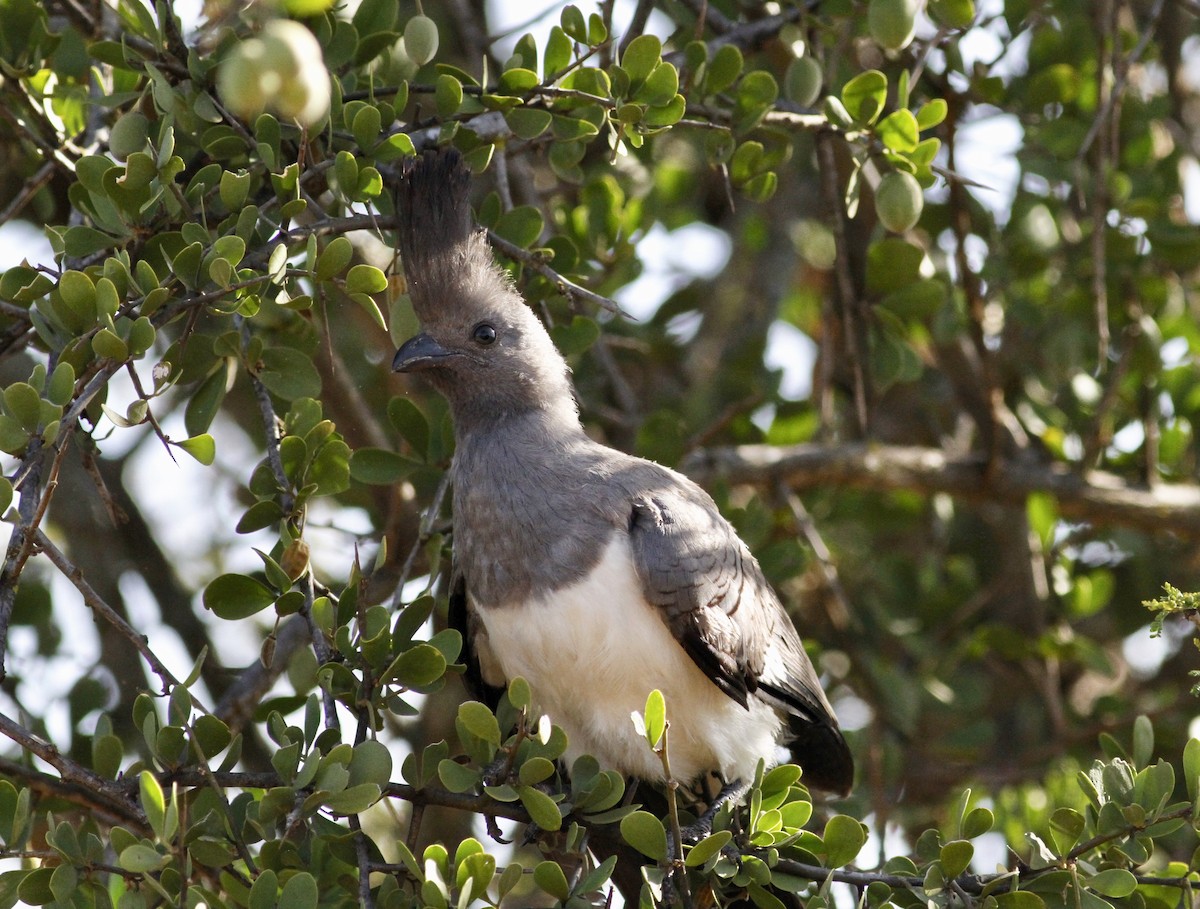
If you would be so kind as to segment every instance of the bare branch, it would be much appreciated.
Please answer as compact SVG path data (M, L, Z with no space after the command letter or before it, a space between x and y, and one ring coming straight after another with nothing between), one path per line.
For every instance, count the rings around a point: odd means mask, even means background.
M1125 526L1151 532L1172 532L1191 539L1200 539L1200 485L1159 483L1152 488L1134 486L1114 474L1100 471L1081 473L1064 464L1001 460L988 472L988 459L980 453L954 457L939 449L854 443L837 446L806 444L784 447L757 445L699 450L683 464L687 473L702 483L720 478L733 483L772 488L781 483L794 490L841 485L878 491L909 490L929 494L941 492L967 499L1020 504L1033 492L1053 494L1063 517L1105 525Z

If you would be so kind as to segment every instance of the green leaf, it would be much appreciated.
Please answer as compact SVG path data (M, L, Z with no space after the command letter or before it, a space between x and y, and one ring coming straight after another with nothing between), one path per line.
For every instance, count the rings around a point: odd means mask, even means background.
M498 747L501 741L500 729L495 716L487 706L477 701L467 701L460 705L458 713L458 719L465 729L480 739Z
M568 358L584 352L592 346L599 338L601 333L598 323L593 319L580 315L574 315L569 324L559 324L552 327L550 333L554 344L563 355Z
M185 427L189 434L193 436L202 434L208 430L226 395L228 385L229 371L220 361L217 368L203 381L189 400L185 409Z
M530 706L532 699L531 691L527 681L522 677L518 676L510 680L507 692L510 703L517 709L525 709Z
M287 400L319 397L321 390L321 380L311 357L300 351L289 347L272 347L263 351L261 357L261 368L257 378L273 393Z
M709 64L704 86L704 93L708 95L719 94L731 86L741 75L744 63L743 55L739 49L732 44L724 44L717 50Z
M1183 770L1189 801L1195 803L1200 796L1200 739L1192 738L1186 743L1183 753Z
M420 643L399 654L384 674L383 678L393 680L406 688L423 688L435 682L443 676L446 670L446 659L440 650L427 643Z
M228 211L233 212L240 210L244 204L248 195L251 181L251 176L249 172L242 170L236 172L229 170L223 170L219 186L219 196Z
M586 44L588 36L585 18L579 8L573 5L566 5L560 15L561 27L566 34L579 43Z
M120 239L107 233L85 225L76 225L67 229L64 235L64 251L68 257L77 258L84 258L117 245Z
M917 113L916 120L919 130L924 131L935 127L944 121L948 111L948 104L943 98L933 98L924 104Z
M1102 871L1086 879L1086 886L1090 889L1109 897L1122 898L1130 895L1137 888L1137 881L1134 875L1126 869L1114 868Z
M278 900L278 905L290 909L316 909L318 903L319 895L317 884L313 875L307 872L296 872L290 876L284 884Z
M54 893L50 888L50 883L55 869L44 866L23 873L24 875L16 889L16 897L24 904L35 906L46 905L55 899Z
M853 861L858 855L866 841L866 834L860 821L846 815L836 815L827 822L823 837L827 867L834 868L843 866Z
M625 841L643 854L659 863L665 862L667 844L665 827L658 818L646 811L635 811L622 819L620 823L620 832Z
M118 858L118 863L121 868L132 873L145 873L160 870L170 862L170 856L161 854L152 847L141 843L137 843L129 846L122 850Z
M196 743L205 757L211 758L227 748L232 740L232 734L225 722L211 714L200 714L193 722L193 731L195 735Z
M345 288L348 293L379 293L385 290L388 285L386 275L377 267L364 264L357 264L350 269L345 280Z
M215 459L215 441L211 435L204 433L178 442L172 443L187 453L204 466L211 466Z
M554 116L548 111L527 107L516 107L506 113L505 118L508 125L515 135L524 140L531 140L542 134L551 124Z
M521 67L515 67L505 70L500 77L500 86L504 91L514 94L522 94L532 89L538 85L539 81L537 73L530 69Z
M26 432L35 432L41 424L42 410L40 393L29 384L24 382L16 382L4 389L3 394L3 403L5 412L17 421Z
M675 66L666 61L660 61L654 68L641 87L635 90L634 97L636 101L655 107L662 106L670 103L677 93L679 88L679 76Z
M430 442L430 433L428 421L424 413L410 399L402 397L394 397L389 402L387 410L389 420L419 458L424 458L428 453Z
M1148 766L1153 755L1154 745L1154 732L1152 722L1145 714L1136 717L1133 727L1132 756L1132 761L1135 767L1140 769Z
M115 332L107 328L102 328L92 338L91 346L96 356L101 359L110 359L118 362L126 360L129 354L127 344Z
M437 769L438 776L443 785L451 792L462 793L475 791L480 783L481 772L450 759L444 759L439 762Z
M521 803L529 813L532 821L545 831L555 831L560 829L562 824L562 817L557 804L549 795L537 788L529 786L519 786L517 791Z
M710 859L719 854L724 847L732 840L732 832L728 830L722 830L708 836L690 848L685 857L685 865L689 867L700 867L707 863Z
M1073 808L1061 807L1055 810L1050 819L1050 835L1058 855L1066 855L1079 840L1085 829L1085 818Z
M223 619L230 620L239 619L254 615L272 604L276 597L275 593L257 580L244 575L230 573L222 575L215 579L204 589L203 600L205 607Z
M847 112L856 122L866 124L873 123L882 111L885 104L888 84L886 76L878 70L869 70L854 77L842 89L841 100Z
M974 848L971 843L965 840L953 840L942 847L940 851L940 860L943 872L947 879L955 879L967 869L974 855Z
M367 150L371 149L378 140L381 128L381 117L378 109L374 106L369 104L362 107L355 115L352 126L352 132L360 149Z
M381 787L385 786L390 780L393 768L392 756L386 745L376 739L368 739L354 746L354 753L349 765L350 779L348 784L352 787L364 783L373 783Z
M974 0L931 0L928 10L929 14L938 24L954 29L966 29L973 24L976 13Z
M154 775L149 770L143 770L139 775L139 795L140 803L155 834L161 840L165 839L163 825L166 805L163 790Z
M6 512L11 504L14 496L14 491L11 483L6 477L0 476L0 517Z
M248 909L275 909L278 895L278 876L274 870L266 869L257 876L250 888L248 898Z
M541 756L534 756L525 761L519 768L519 782L524 785L532 786L542 782L554 775L555 769L553 762Z
M568 67L571 61L573 46L571 39L561 27L557 25L552 27L546 41L543 60L543 78L549 80Z
M974 838L990 831L994 823L994 816L991 810L983 806L972 809L964 816L962 824L962 836L967 839Z
M363 783L354 786L350 786L326 797L322 802L329 810L342 815L354 815L362 813L378 801L381 796L381 786L374 783ZM281 905L288 906L292 905L281 896Z
M631 85L636 87L646 79L660 62L662 47L660 39L652 34L642 34L630 41L621 59L620 64L630 80Z
M463 98L463 87L459 80L453 76L443 72L437 78L435 85L435 104L438 115L444 119L452 117L458 110L462 104Z
M648 696L645 706L644 718L645 724L645 736L651 748L658 748L666 728L666 710L664 697L660 689L653 689Z
M876 135L886 148L899 154L909 153L916 149L919 139L919 128L917 119L909 109L899 109L890 114L881 121L876 128Z
M495 226L494 230L498 235L522 248L529 248L539 239L544 228L542 212L534 206L526 205L516 207L502 214Z
M565 902L570 895L570 888L565 875L561 867L557 862L547 860L541 862L534 868L533 875L534 881L540 889L561 901Z
M350 474L355 481L371 485L393 485L410 474L417 463L387 449L369 447L357 449L350 457Z

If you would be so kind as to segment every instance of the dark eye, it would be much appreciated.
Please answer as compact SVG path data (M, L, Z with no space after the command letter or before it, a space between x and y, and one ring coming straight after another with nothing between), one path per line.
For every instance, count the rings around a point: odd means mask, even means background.
M473 329L472 336L473 340L482 346L486 346L494 343L497 338L497 333L494 327L490 324L485 322L478 325Z

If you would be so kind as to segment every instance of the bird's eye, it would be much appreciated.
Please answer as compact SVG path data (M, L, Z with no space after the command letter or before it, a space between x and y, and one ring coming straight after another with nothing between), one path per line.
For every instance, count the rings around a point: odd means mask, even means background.
M497 333L495 328L490 324L485 322L478 325L473 329L472 336L473 340L482 346L486 346L495 342L497 338Z

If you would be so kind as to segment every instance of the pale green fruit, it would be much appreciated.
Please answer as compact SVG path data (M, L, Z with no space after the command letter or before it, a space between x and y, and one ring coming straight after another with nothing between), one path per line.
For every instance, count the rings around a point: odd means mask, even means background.
M914 34L916 16L923 4L921 0L870 0L868 8L868 26L871 36L882 46L891 50L901 50L911 42Z
M265 46L265 65L285 79L296 75L312 60L323 61L323 54L320 44L310 30L298 22L286 19L274 19L263 28L260 37Z
M403 36L407 55L418 65L423 65L435 58L439 45L439 33L436 23L429 17L422 15L418 15L411 18L406 25Z
M300 23L280 18L269 23L262 31L264 73L261 80L271 108L282 118L295 121L304 127L313 126L325 117L329 110L331 98L330 77L323 60L322 48L312 32Z
M261 40L250 39L240 43L222 62L219 69L217 83L218 92L225 106L235 115L248 120L257 117L265 109L269 96L269 88L264 84L266 72L264 65L265 46Z
M305 127L314 126L328 114L331 101L331 89L328 71L322 62L317 61L302 68L293 79L285 81L281 89L272 102L272 107L282 118L295 121Z
M822 84L822 73L820 65L810 57L806 56L794 60L790 63L785 75L785 94L788 99L804 107L810 107L819 96Z
M886 229L895 233L903 233L911 229L919 220L923 207L923 195L920 185L914 176L904 171L893 171L883 176L875 192L875 205L878 218Z

